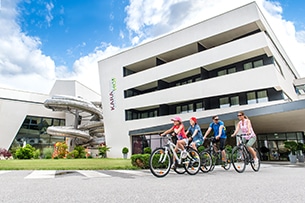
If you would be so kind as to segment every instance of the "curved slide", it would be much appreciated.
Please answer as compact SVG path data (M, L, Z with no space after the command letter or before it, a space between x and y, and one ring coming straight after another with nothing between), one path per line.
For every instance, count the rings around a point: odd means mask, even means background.
M69 112L77 117L78 113L80 115L87 114L92 117L90 121L82 125L77 126L77 128L66 126L51 126L47 128L47 133L54 136L60 136L74 138L78 138L82 144L86 145L87 144L95 145L99 144L105 140L101 139L104 137L104 123L100 120L103 118L101 109L92 103L88 101L81 98L61 95L62 96L53 96L52 98L48 99L44 102L44 106L55 111L65 111Z

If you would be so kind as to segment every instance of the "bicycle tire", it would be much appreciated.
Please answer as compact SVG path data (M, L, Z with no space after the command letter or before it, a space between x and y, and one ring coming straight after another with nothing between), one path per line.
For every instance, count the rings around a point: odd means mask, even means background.
M190 175L194 175L198 173L200 169L201 165L201 160L198 152L195 150L191 148L190 148L187 150L188 154L187 158L183 159L182 161L184 164L185 169L188 174Z
M215 168L217 160L218 159L216 153L215 155L213 151L211 154L212 162L211 166L209 170L211 173Z
M226 157L225 161L226 159L226 161L222 167L226 170L229 170L231 166L231 157L227 150L225 150Z
M209 172L212 165L212 158L210 154L211 153L205 152L207 151L203 151L199 154L201 161L201 165L200 169L203 173L207 173Z
M252 159L250 163L250 164L252 168L255 172L258 172L260 168L260 158L258 150L255 148L252 149L255 151L255 152L258 159L258 163L256 164L254 164L253 158L250 159Z
M241 173L243 173L246 167L246 157L247 157L244 150L240 147L239 146L235 146L232 151L231 157L231 161L236 172Z
M165 153L165 148L159 147L161 148L156 148L151 154L149 161L149 166L151 173L155 176L159 178L166 176L169 173L172 162L171 156L167 153Z
M183 163L180 163L179 165L178 160L175 160L175 166L174 171L178 174L184 174L186 171ZM180 160L181 154L181 150L180 153L178 151L177 155Z

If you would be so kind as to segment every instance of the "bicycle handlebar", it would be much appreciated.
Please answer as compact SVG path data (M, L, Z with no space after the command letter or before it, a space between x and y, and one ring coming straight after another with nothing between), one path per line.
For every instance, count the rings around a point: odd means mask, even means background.
M236 137L246 137L252 134L237 134Z

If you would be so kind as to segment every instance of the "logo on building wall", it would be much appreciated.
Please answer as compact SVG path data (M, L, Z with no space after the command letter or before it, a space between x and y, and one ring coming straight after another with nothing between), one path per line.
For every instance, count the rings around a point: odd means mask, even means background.
M110 82L110 91L109 95L110 101L110 107L111 111L115 110L116 104L115 105L115 100L116 84L116 78L112 78Z

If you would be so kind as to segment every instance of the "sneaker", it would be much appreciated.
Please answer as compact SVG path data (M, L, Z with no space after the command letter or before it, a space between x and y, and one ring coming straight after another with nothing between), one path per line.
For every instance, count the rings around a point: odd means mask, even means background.
M258 165L258 158L257 158L255 159L254 160L254 165Z
M184 159L187 157L187 153L185 149L184 151L181 152L181 158Z

